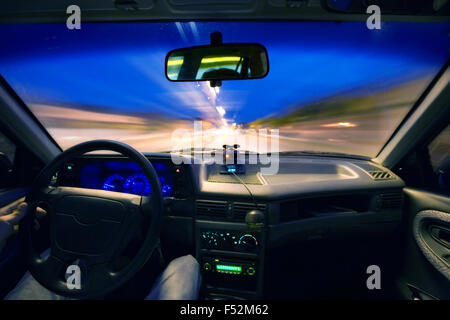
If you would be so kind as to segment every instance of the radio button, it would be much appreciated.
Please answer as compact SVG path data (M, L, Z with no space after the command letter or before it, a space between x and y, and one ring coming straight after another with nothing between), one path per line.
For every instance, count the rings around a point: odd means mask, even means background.
M256 271L253 267L248 267L247 270L247 275L251 276L255 275Z
M206 262L205 264L204 262L203 269L206 271L211 271L212 267L210 263Z

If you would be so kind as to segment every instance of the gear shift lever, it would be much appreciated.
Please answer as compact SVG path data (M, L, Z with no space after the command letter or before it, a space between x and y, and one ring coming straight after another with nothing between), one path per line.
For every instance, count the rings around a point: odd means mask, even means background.
M246 222L249 229L257 231L260 231L262 226L264 225L264 213L261 211L256 209L248 212L245 217L245 222Z

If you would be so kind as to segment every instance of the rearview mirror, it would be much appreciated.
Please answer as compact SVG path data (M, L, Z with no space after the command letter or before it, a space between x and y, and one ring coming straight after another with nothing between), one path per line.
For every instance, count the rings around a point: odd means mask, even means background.
M200 46L178 49L170 51L166 57L166 77L171 81L211 81L232 80L253 79L262 78L267 75L269 68L267 51L261 44L251 44L231 43L229 44L221 44Z

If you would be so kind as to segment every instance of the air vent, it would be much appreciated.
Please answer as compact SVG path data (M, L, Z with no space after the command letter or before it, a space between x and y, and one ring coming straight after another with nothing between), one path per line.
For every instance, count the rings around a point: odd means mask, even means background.
M256 205L253 203L245 203L235 202L233 205L233 217L235 220L239 220L241 221L245 220L245 217L248 212L256 209ZM264 204L257 204L257 209L263 211L263 213L266 209L266 205Z
M369 175L375 180L387 180L394 179L394 176L389 172L387 171L375 170L373 171L368 171Z
M220 218L224 218L226 217L227 209L227 202L225 201L203 200L197 200L197 216L215 217Z
M383 209L388 209L397 208L401 207L402 201L402 193L400 192L391 192L389 193L384 193L379 195L379 207Z

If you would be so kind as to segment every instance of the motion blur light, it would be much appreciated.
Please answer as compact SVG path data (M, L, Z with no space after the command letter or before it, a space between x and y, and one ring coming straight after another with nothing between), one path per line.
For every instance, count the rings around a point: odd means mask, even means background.
M337 122L339 123L334 123L322 125L322 127L356 127L357 125L353 123L347 122Z

